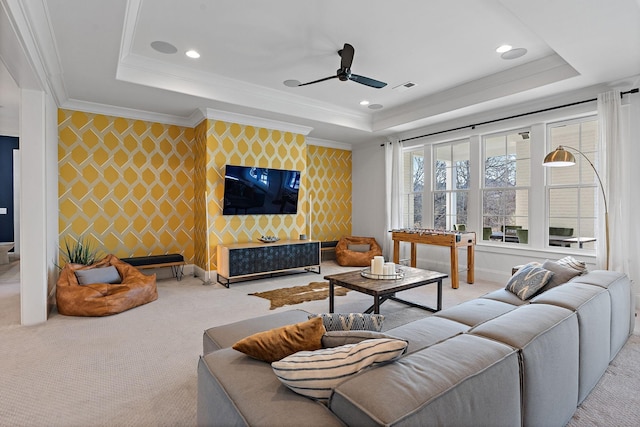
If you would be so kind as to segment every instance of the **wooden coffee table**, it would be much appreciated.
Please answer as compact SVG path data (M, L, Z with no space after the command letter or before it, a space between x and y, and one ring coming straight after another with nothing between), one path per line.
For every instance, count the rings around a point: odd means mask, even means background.
M380 305L385 301L389 299L414 307L420 308L432 312L440 311L442 308L442 281L449 275L438 272L403 266L399 268L404 272L404 278L395 280L380 280L363 277L360 270L344 273L324 276L324 279L329 280L329 312L334 313L334 292L335 286L341 286L356 291L374 296L374 304L363 312L368 313L374 313L379 314L380 310ZM436 308L401 299L395 296L396 292L402 291L430 284L437 283L437 304Z

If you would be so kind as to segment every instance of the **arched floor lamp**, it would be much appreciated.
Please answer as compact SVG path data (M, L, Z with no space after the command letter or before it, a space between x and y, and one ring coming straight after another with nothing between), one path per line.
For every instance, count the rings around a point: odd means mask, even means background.
M606 267L607 271L609 267L609 231L608 210L607 199L605 193L603 184L596 168L587 156L579 150L573 147L560 145L557 149L546 155L543 162L543 166L550 167L561 167L572 166L576 163L574 155L565 149L569 149L583 156L587 161L593 170L598 180L604 202L605 218Z

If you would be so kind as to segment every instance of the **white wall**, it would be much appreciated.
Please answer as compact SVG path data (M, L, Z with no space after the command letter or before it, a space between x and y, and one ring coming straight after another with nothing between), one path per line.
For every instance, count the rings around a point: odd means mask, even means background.
M47 295L48 289L46 239L46 194L45 107L45 97L43 92L23 89L21 95L20 135L21 165L21 195L20 199L21 223L20 231L22 248L20 275L21 324L30 325L47 321Z
M20 248L21 254L20 283L21 324L30 325L46 321L48 313L47 297L57 275L57 270L53 262L57 259L57 239L58 215L57 190L58 175L57 166L57 104L52 96L40 53L37 49L24 14L24 3L17 0L0 0L0 58L20 91L18 134L20 141L20 196Z
M352 152L352 235L357 236L375 237L382 246L386 234L385 225L384 192L385 194L384 148L377 142L362 147L354 148Z

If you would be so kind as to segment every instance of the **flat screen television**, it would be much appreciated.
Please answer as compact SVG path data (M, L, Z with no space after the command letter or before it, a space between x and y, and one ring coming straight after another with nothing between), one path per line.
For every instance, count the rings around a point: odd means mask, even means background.
M281 214L296 214L300 181L300 171L229 165L225 165L224 197L223 202L223 215Z

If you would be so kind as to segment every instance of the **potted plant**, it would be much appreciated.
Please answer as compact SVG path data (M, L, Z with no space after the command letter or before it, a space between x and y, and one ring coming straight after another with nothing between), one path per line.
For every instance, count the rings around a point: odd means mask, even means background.
M95 263L97 259L102 256L101 251L93 244L82 236L80 236L76 239L69 239L67 236L64 241L64 247L61 253L62 260L66 263L88 265Z

